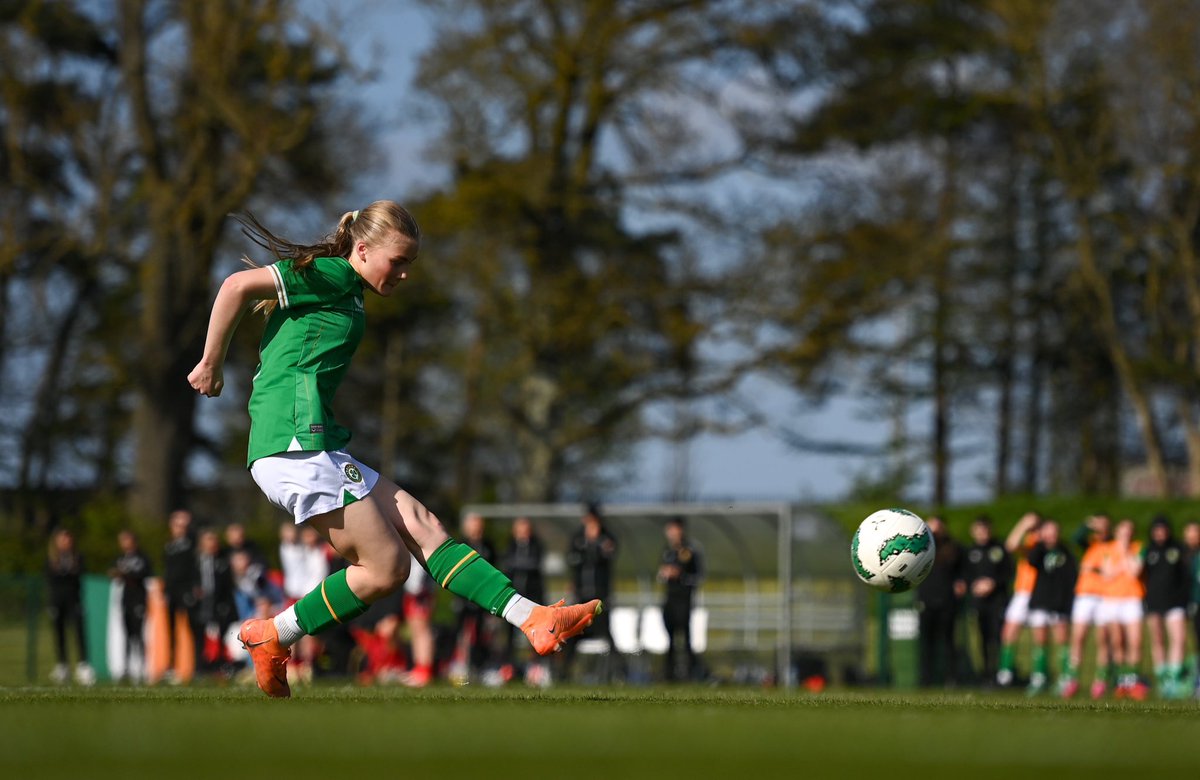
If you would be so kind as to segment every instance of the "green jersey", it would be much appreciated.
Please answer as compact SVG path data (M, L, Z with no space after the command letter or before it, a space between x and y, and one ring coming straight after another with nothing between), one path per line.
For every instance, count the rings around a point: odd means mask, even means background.
M268 319L260 347L260 364L254 377L249 406L251 421L247 463L286 451L330 451L344 448L352 434L335 421L331 403L362 337L365 324L362 280L345 258L317 258L303 274L294 271L291 260L283 260L269 266L275 281L278 303Z

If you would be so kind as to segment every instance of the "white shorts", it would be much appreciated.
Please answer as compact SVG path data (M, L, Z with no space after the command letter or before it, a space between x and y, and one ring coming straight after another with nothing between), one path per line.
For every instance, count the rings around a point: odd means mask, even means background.
M1168 609L1164 612L1158 613L1165 621L1169 621L1186 620L1187 616L1187 609L1183 607L1173 607Z
M1095 594L1077 594L1074 599L1071 618L1072 622L1076 624L1100 625L1099 615L1102 598Z
M1040 628L1057 625L1066 622L1067 618L1066 614L1039 609L1034 609L1029 612L1028 617L1028 625L1032 628Z
M1097 623L1102 625L1114 623L1127 624L1139 622L1143 616L1143 606L1141 598L1102 598L1096 615Z
M1013 594L1006 608L1004 619L1006 623L1025 625L1029 617L1029 604L1031 593L1027 592L1019 592Z
M378 480L380 474L355 459L344 450L324 452L288 452L257 459L250 467L252 477L270 501L293 516L295 524L299 524L314 516L338 509L353 501L347 500L346 493L357 500L367 496Z

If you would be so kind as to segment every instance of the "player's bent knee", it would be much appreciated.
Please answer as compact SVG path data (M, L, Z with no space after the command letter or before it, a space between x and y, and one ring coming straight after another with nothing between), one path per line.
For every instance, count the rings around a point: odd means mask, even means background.
M392 551L380 556L374 567L373 576L377 588L382 592L389 593L401 587L409 576L411 558L406 549L401 547L398 551Z

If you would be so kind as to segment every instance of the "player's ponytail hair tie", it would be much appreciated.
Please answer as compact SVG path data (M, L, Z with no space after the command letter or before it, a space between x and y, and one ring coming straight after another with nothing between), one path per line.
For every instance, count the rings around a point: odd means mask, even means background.
M358 218L360 213L360 210L354 210L351 214L351 223L355 222Z

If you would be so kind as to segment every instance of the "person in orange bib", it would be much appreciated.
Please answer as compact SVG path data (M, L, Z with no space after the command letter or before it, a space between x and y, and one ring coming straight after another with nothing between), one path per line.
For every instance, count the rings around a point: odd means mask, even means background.
M1001 636L1001 646L999 668L996 677L996 683L1004 688L1013 684L1015 668L1015 649L1022 630L1028 622L1030 598L1036 582L1037 572L1028 561L1028 554L1039 541L1039 529L1043 519L1035 512L1026 512L1015 525L1006 539L1005 547L1017 562L1012 594L1005 612Z
M1076 539L1083 548L1071 617L1072 626L1069 659L1060 687L1060 693L1065 698L1072 698L1079 690L1079 671L1084 647L1092 627L1096 625L1095 672L1091 692L1092 698L1101 698L1106 691L1110 659L1109 644L1099 619L1100 607L1105 587L1103 570L1111 534L1111 520L1106 514L1095 514L1088 518Z
M1144 586L1140 577L1143 564L1141 556L1141 543L1133 539L1135 526L1130 519L1122 519L1115 527L1112 542L1103 561L1104 591L1099 610L1099 621L1107 634L1112 648L1113 660L1117 667L1117 684L1115 693L1118 698L1144 699L1149 689L1137 675L1141 660Z

